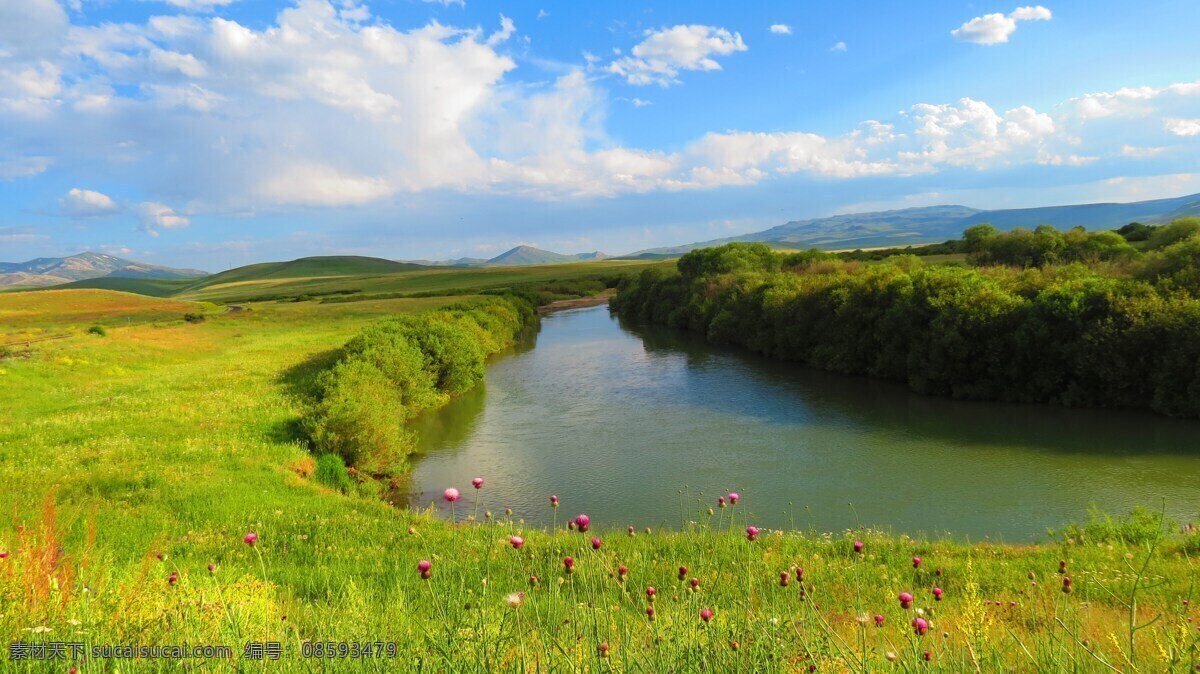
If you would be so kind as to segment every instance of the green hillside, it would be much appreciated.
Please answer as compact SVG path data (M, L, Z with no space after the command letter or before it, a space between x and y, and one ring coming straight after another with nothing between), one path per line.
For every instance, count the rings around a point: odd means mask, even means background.
M184 279L146 278L102 277L82 280L52 287L56 290L71 289L100 289L126 292L161 298L170 297L196 284L200 279L188 278Z
M369 274L386 274L420 270L425 268L419 265L363 256L314 256L283 262L258 263L237 268L208 276L196 287L201 287L246 281L257 281L271 279L289 279Z

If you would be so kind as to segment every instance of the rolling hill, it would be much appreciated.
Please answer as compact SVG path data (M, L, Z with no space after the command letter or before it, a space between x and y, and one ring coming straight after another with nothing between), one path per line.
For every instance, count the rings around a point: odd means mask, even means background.
M852 249L938 242L958 237L964 229L976 224L989 223L1002 230L1050 224L1062 229L1083 226L1090 230L1115 229L1134 220L1156 225L1182 216L1200 214L1200 193L1176 198L1127 203L1102 203L1018 209L982 210L961 206L936 206L877 212L849 214L786 223L765 231L679 246L649 249L622 256L622 259L648 259L652 256L679 255L693 249L719 245L730 242L763 242L786 248Z
M591 260L602 260L610 257L598 251L571 255L557 253L540 249L526 245L519 245L485 262L489 265L500 265L504 266L549 264Z
M40 258L20 263L0 263L0 286L53 286L82 280L99 278L166 279L197 278L208 274L204 271L192 269L181 269L134 261L105 254L85 252L75 255L58 258Z

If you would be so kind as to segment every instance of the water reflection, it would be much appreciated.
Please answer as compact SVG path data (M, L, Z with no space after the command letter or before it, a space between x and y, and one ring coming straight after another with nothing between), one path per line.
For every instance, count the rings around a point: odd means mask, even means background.
M853 525L852 500L862 521L912 533L950 531L960 535L1026 540L1085 513L1092 502L1113 513L1166 500L1172 514L1193 518L1200 509L1200 424L1135 413L957 401L913 395L898 384L822 372L756 357L741 350L715 348L692 336L659 328L622 326L601 307L547 316L535 348L529 344L489 365L487 385L420 420L424 454L414 470L410 503L428 506L447 485L462 488L477 474L489 480L481 495L487 509L511 508L534 523L549 521L548 496L558 494L567 513L586 512L605 525L680 526L681 518L692 519L725 490L742 491L746 508L759 526L808 525L830 531ZM679 502L686 484L688 497L681 517Z

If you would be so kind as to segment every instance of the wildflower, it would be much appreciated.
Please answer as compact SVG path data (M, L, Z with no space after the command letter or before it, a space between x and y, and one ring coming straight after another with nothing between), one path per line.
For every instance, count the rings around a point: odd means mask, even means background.
M519 549L524 546L525 542L521 536L514 535L509 538L510 543L514 549Z
M587 531L590 523L590 518L585 514L581 514L575 519L575 523L579 531L582 533Z
M926 662L931 661L931 652L927 650L923 652L923 658Z
M173 585L178 582L178 575L176 572L172 572L168 579L168 584Z
M416 531L415 527L410 526L408 529L408 534L411 535L415 535Z
M908 592L901 592L898 596L901 608L906 609L910 608L913 600L913 595Z
M877 627L882 627L885 621L884 615L879 614L874 615L874 621Z
M628 533L631 537L635 535L635 529L631 524L628 528Z
M1071 584L1072 582L1069 576L1064 576L1063 581L1062 591L1065 593L1071 593Z
M155 556L158 560L163 561L165 560L165 553L164 553L160 551Z
M789 574L786 570L780 573L780 585L785 588L788 584L789 578Z
M646 609L646 613L649 620L653 620L655 616L655 610L653 606L649 605Z
M427 560L422 560L418 562L417 568L422 579L428 580L431 576L431 563Z
M864 544L861 540L856 540L853 545L855 553L863 553Z
M215 565L211 563L210 562L207 566L207 570L208 570L210 574L215 573Z
M0 559L5 559L7 558L9 554L7 550L0 550Z
M1067 562L1064 560L1060 560L1059 565L1058 574L1065 574L1066 570Z
M535 575L531 575L529 579L529 582L531 586L535 586L538 584L539 580L537 576Z
M550 495L550 500L552 507L558 507L559 500L557 496L556 495L552 495L551 497Z
M942 574L942 570L941 568L937 568L935 572L935 573L937 576L941 576Z
M699 589L700 582L698 578L692 578L690 582L690 587L693 592L697 592Z
M719 496L718 499L718 507L721 508L725 508L726 506L726 500L724 496Z
M592 548L595 550L599 550L602 545L601 539L597 537L592 537L591 542Z
M885 654L886 659L891 662L895 662L898 658L897 654L893 651L888 650Z
M727 497L731 505L735 505L740 498L740 494L736 492L730 492Z
M461 496L460 491L452 487L445 490L443 496L446 501L452 503L458 500Z
M509 593L505 598L505 602L514 609L520 606L525 596L523 592Z
M924 635L928 629L928 622L923 618L917 618L913 619L912 624L915 633L919 635Z
M246 544L253 547L258 539L258 534L254 532L250 532L245 535L243 539Z
M600 643L599 649L601 657L607 657L610 648L608 642Z
M913 568L919 568L920 565L922 560L919 556L914 556L912 559L912 564Z
M680 581L685 580L687 575L688 570L686 566L681 565L678 570L678 576Z
M706 608L700 610L700 617L706 624L712 619L713 615L713 610Z
M759 535L759 531L757 527L753 526L748 526L746 529L746 534L749 541L755 541Z
M730 648L735 651L739 650L739 642L733 639L730 643Z
M943 591L940 587L936 587L932 589L933 596L934 594L935 601L942 601Z
M645 591L645 593L650 601L653 601L656 594L656 589L652 586L648 586Z
M711 516L714 515L714 511L711 507L707 510L707 514Z
M618 569L618 574L622 578L628 574L628 568L622 564Z
M474 488L478 490L482 488L484 484L484 479L481 477L474 477L471 482Z
M506 507L505 510L505 514L510 517L513 513L512 509L510 507Z
M493 515L491 511L485 511L485 519L489 519L488 520L492 519Z
M573 571L574 563L575 563L573 558L568 556L564 558L563 562L565 569L566 573L570 573Z
M803 576L804 570L800 567L795 567L795 577L798 582L803 580Z

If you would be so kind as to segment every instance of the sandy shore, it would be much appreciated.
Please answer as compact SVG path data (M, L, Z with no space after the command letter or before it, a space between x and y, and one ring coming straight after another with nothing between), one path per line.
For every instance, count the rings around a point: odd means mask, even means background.
M546 305L537 308L539 314L548 314L556 311L600 305L608 303L609 299L615 294L616 290L609 288L595 295L586 297L556 301Z

